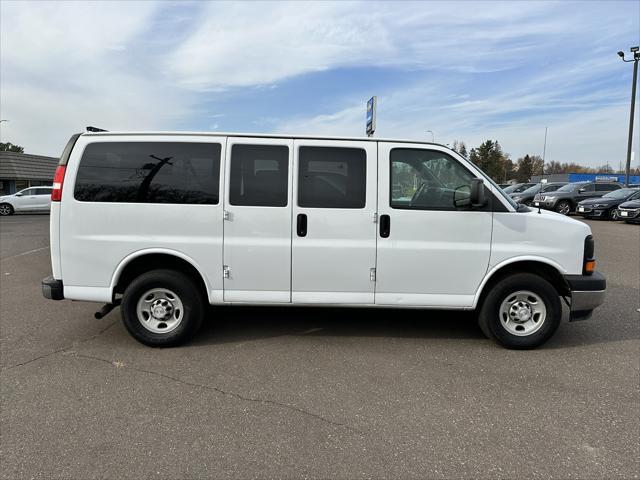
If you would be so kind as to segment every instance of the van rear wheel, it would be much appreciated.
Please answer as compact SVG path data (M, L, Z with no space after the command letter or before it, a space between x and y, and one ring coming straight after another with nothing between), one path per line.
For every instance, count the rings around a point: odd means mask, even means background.
M180 272L172 270L154 270L143 274L133 280L125 290L121 308L124 325L134 338L145 345L156 347L168 347L180 345L192 338L199 328L202 322L205 310L205 306L203 296L193 281L186 275Z
M541 345L551 338L559 326L562 318L562 309L558 293L548 281L536 275L527 273L521 273L505 277L496 283L486 297L480 310L478 322L482 331L490 338L494 339L503 346L514 349L530 349Z

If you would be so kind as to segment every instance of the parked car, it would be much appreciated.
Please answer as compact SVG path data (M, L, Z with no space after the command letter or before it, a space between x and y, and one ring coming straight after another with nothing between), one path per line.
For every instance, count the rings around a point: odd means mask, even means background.
M356 306L479 310L478 322L485 335L510 348L533 348L553 336L562 318L561 296L570 304L570 320L585 319L604 300L606 279L595 271L594 241L588 224L547 212L541 214L516 204L477 166L449 148L434 144L366 138L343 138L252 135L89 132L71 137L55 174L50 227L52 274L41 282L44 296L53 300L71 299L106 303L96 315L101 318L119 303L125 327L141 343L153 346L176 346L196 334L209 305L258 304Z
M51 202L51 198L52 186L39 186L24 189L14 194L4 196L0 197L0 215L4 216L13 214L17 212L40 212L49 211Z
M578 203L583 200L600 197L607 193L621 188L621 184L610 182L588 182L578 182L570 183L549 194L543 194L534 199L533 205L537 207L553 210L564 215L574 212Z
M508 194L518 193L522 192L531 187L537 184L533 183L519 183L517 184L511 185L503 189L504 192Z
M635 199L633 200L627 201L619 205L618 210L618 219L623 220L627 223L640 223L640 199Z
M598 198L594 198L580 201L577 206L576 212L586 218L603 218L613 220L618 220L618 206L628 200L632 200L640 198L640 189L636 188L622 188L608 193Z
M542 187L542 194L552 192L567 184L567 182L553 182L544 184L539 183L519 193L514 193L510 194L511 198L518 203L524 204L528 206L532 205L532 203L536 195L540 192Z

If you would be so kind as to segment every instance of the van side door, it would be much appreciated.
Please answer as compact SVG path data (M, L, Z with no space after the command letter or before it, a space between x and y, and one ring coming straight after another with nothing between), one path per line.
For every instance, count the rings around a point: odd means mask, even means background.
M294 186L292 260L292 303L374 304L375 278L376 232L375 216L377 207L377 159L376 142L365 141L317 140L294 140Z
M225 197L223 254L224 302L262 302L289 303L291 299L291 181L293 141L288 139L229 137L227 143L227 159L225 169Z
M375 303L383 305L421 305L433 307L463 308L472 306L475 294L487 270L491 251L492 215L490 206L475 208L454 205L454 200L469 195L471 180L477 176L462 160L454 157L443 148L426 145L379 142L378 202L380 219L377 248L377 275Z

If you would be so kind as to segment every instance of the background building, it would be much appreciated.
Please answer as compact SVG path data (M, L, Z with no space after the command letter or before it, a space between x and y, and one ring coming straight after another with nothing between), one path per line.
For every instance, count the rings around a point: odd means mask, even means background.
M48 185L52 184L54 174L59 158L12 152L0 152L0 195L11 194L31 186Z
M532 176L531 181L534 182L539 182L541 178L545 178L550 182L568 182L591 181L612 181L624 184L625 180L625 174L607 173L565 173L561 174L548 174L543 177L539 175ZM629 184L640 184L640 175L629 175Z

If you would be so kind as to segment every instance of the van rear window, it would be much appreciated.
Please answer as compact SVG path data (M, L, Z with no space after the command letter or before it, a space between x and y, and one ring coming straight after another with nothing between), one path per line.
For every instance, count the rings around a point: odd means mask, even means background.
M77 200L89 202L155 203L170 204L219 204L219 185L221 145L216 143L152 142L99 142L87 145L81 160L76 178L74 195Z

